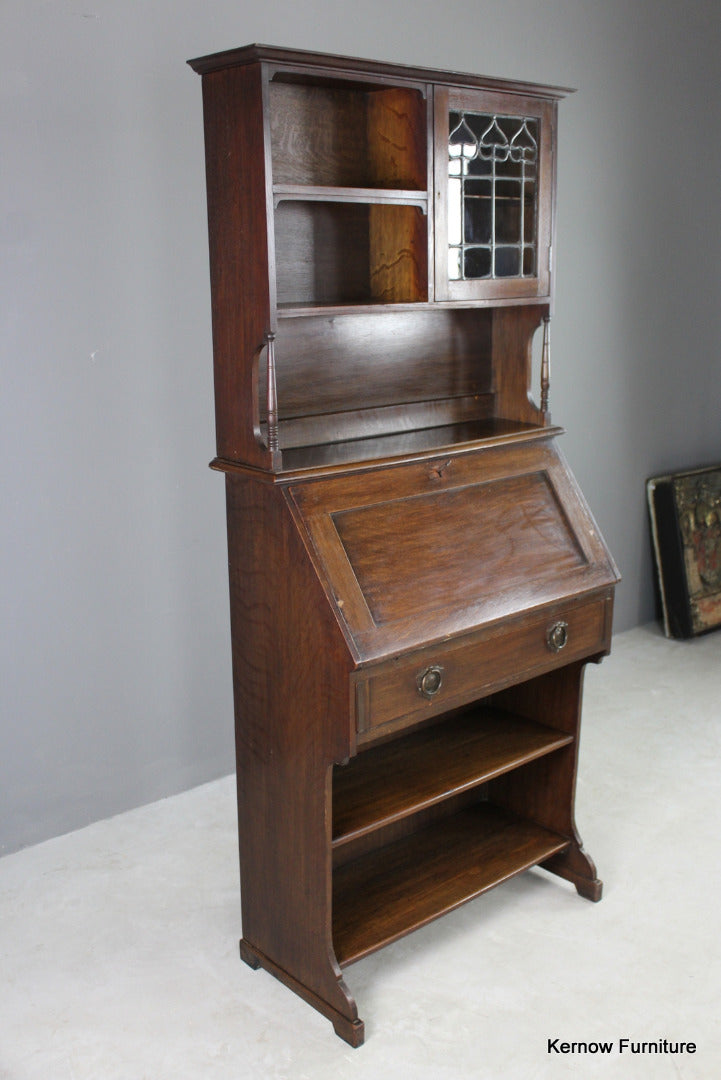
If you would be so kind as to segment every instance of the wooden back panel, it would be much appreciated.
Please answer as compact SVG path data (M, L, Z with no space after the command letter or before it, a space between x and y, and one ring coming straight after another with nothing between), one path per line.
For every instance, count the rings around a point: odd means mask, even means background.
M279 321L276 346L277 380L282 444L287 446L336 440L340 413L344 419L342 437L348 439L398 430L404 425L397 408L413 404L414 424L434 426L440 414L444 423L489 415L488 395L492 393L491 312L482 309L361 313L338 318L321 316ZM299 443L292 432L302 430ZM445 403L439 414L438 402Z
M370 89L361 84L333 84L321 79L315 85L282 80L276 76L269 84L271 137L274 183L353 187L406 188L423 190L427 187L425 122L425 100L418 89L380 86Z

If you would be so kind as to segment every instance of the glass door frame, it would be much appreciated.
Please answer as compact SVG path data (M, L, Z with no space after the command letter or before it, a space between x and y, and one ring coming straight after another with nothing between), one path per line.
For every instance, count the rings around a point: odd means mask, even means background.
M436 86L434 92L435 283L434 292L436 301L470 301L482 299L532 298L549 298L551 289L553 220L554 216L553 195L554 146L557 106L555 101L489 91ZM449 114L454 111L537 118L539 138L536 223L537 231L536 272L534 276L498 277L451 280L448 274L448 208Z

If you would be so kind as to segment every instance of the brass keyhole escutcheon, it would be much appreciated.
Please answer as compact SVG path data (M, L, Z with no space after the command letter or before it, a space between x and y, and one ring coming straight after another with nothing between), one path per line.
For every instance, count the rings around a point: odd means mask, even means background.
M440 690L442 685L444 669L438 665L431 665L417 676L417 685L419 693L424 697L429 699L435 696Z
M546 638L549 649L554 652L559 652L566 646L568 639L568 624L564 621L558 621L548 629Z

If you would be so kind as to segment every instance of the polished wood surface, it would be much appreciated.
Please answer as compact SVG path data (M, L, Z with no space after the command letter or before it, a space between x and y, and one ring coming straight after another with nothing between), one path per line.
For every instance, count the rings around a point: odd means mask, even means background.
M418 494L413 499L395 498L372 506L334 512L332 520L375 625L417 617L440 608L462 609L496 593L498 580L502 578L510 590L517 590L531 576L536 583L549 576L564 575L588 564L556 502L546 476L540 470L499 480ZM454 544L444 552L443 575L428 558L430 551L439 551L440 531L454 534ZM413 566L412 593L405 567ZM470 565L481 569L474 576L469 575Z
M548 409L549 349L544 350L543 385L531 388L533 338L551 314L557 88L255 45L190 62L203 78L217 434L215 468L225 473L237 772L242 923L241 958L252 968L264 968L331 1021L337 1034L353 1047L362 1044L365 1028L340 968L538 864L573 883L581 895L598 900L602 887L575 827L574 806L584 664L609 652L616 568L557 444ZM538 118L541 149L537 208L537 271L534 277L449 282L447 241L448 109L464 106Z
M292 71L296 81L305 74L314 79L322 78L327 81L337 79L346 85L348 78L372 79L375 83L391 79L394 83L407 80L475 87L508 93L554 99L562 98L575 91L571 88L546 85L542 86L529 82L399 64L261 44L253 44L191 59L187 62L197 73L204 75L218 70L259 63L267 63L277 72Z
M332 595L343 600L338 612L360 659L377 660L402 648L412 648L568 598L608 587L616 581L616 572L584 500L553 443L541 439L376 470L293 484L288 488L320 575L332 582Z
M394 740L372 749L334 770L333 842L336 847L469 788L479 786L493 777L561 747L573 740L570 735L504 711L477 708L448 721L419 731L402 740Z
M382 205L369 205L369 266L370 290L373 300L388 304L428 299L427 232L427 217L417 207Z
M532 353L533 339L548 312L548 307L499 307L493 310L492 339L492 355L494 359L494 385L496 389L495 407L498 415L506 417L514 417L525 422L541 426L550 424L550 414L544 414L540 407L542 387L537 387L535 400L531 385Z
M607 590L589 601L564 601L533 614L527 612L512 619L504 619L465 635L460 640L430 645L414 650L412 654L375 667L367 677L358 678L356 682L358 736L360 742L371 742L377 735L400 730L422 719L438 715L467 701L469 696L491 694L522 678L529 679L558 666L559 656L549 644L549 632L559 621L565 624L566 640L562 650L564 663L569 663L576 658L602 656L610 647L609 616L613 595ZM443 680L439 691L429 700L418 693L418 673L443 662Z
M555 727L574 735L574 742L547 762L534 761L518 772L500 777L491 784L492 797L513 812L531 817L548 828L560 831L573 840L564 853L544 862L545 868L573 882L579 894L593 901L601 900L602 887L593 861L583 848L575 820L574 807L581 714L582 688L585 664L577 662L555 670L533 681L520 683L495 696L491 702L513 710L529 718L546 718L553 715Z
M342 188L374 188L427 190L427 153L425 133L425 100L419 89L375 87L370 91L290 82L275 78L269 82L271 139L274 181L278 184L313 185Z
M311 72L309 56L298 53L298 67L249 61L264 50L242 50L227 66L199 62L203 75L219 459L277 471L298 466L296 446L323 447L321 459L342 464L384 454L349 444L369 436L407 431L410 412L382 428L383 415L368 412L398 403L413 410L414 431L428 448L446 445L438 411L453 420L490 419L513 424L546 424L548 418L528 399L532 338L548 309L549 279L545 271L536 279L465 282L457 296L443 284L445 200L438 160L448 130L444 106L463 97L461 90L437 84L435 110L432 84L412 82L400 68L394 86L385 75L359 80L349 71L346 81ZM262 344L268 330L277 334L279 450L268 447ZM512 97L509 108L541 110L543 163L553 147L553 90L546 102L539 93ZM552 172L543 164L539 195L539 245L549 248L552 229ZM491 89L482 98L488 106L506 101ZM422 400L439 404L424 417L417 408ZM474 415L468 395L480 398ZM503 304L517 305L504 317ZM316 391L316 404L303 402ZM466 402L454 417L453 405Z
M529 821L518 819L491 804L482 802L435 825L341 867L334 876L334 938L336 954L341 965L347 965L429 922L517 874L547 859L568 846L568 840Z
M281 474L289 480L316 478L316 474L329 475L343 471L358 472L383 464L397 464L411 460L426 461L440 453L443 457L477 449L479 442L491 446L536 439L546 433L534 426L486 415L491 404L487 396L470 398L427 403L420 412L419 427L414 426L417 405L392 411L396 415L403 413L394 433L387 432L388 414L377 410L372 413L352 414L343 420L349 420L353 430L359 422L365 433L335 442L325 441L315 444L304 438L303 445L284 450ZM235 463L219 460L214 465L221 471L232 470ZM476 416L464 415L467 409Z
M279 304L300 305L408 302L427 299L428 287L426 218L419 208L398 203L378 204L372 198L363 200L327 200L281 201L275 215L278 297Z
M277 276L278 302L282 304L337 304L369 301L371 297L368 253L369 211L367 206L354 203L342 203L283 201L275 212L275 233L277 252Z
M352 664L341 635L287 509L272 488L229 476L226 481L233 672L235 702L243 947L269 959L316 998L324 1001L335 1024L357 1024L357 1010L333 958L330 903L331 863L326 814L332 763L346 759L354 749L347 681ZM312 626L299 648L299 627ZM270 678L267 657L274 656Z
M271 321L271 282L268 269L271 250L266 219L267 196L261 72L251 67L231 71L218 71L203 81L210 268L215 370L215 402L218 457L243 460L254 465L272 467L275 459L259 440L258 356Z
M424 401L437 402L479 397L493 391L492 355L491 351L492 313L486 310L385 311L383 319L371 314L350 314L341 319L323 316L299 320L280 320L277 333L278 382L282 418L315 417L319 437L314 442L336 442L343 434L352 439L371 433L362 428L341 430L335 438L322 430L323 418L328 414L401 405L385 432L392 434L403 421L405 409Z

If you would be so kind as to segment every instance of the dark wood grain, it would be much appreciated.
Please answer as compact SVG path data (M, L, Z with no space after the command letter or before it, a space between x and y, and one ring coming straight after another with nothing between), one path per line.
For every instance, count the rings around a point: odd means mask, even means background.
M433 147L427 98L433 87L388 84L385 79L339 83L321 75L313 82L302 53L298 73L246 63L253 49L223 68L204 64L204 89L219 458L275 469L284 468L283 448L339 443L338 463L349 462L349 440L385 433L371 415L368 431L356 413L369 408L463 398L463 382L474 393L494 391L493 416L518 425L544 423L542 413L528 400L532 335L545 311L535 305L546 284L531 288L525 283L465 283L463 297L468 303L504 302L526 296L535 303L504 316L501 309L477 312L457 310L440 340L441 318L428 335L433 317L451 313L429 309L431 252L437 252L435 297L443 297L444 217L444 194L428 203ZM278 312L384 307L421 304L412 336L379 319L362 368L353 362L368 335L359 327L341 326L335 316L278 322ZM267 445L263 380L257 366L263 337L268 329L278 331L280 451L271 453ZM539 200L543 244L552 224L551 184L544 164ZM445 139L443 112L448 94L463 95L437 85L436 160ZM356 417L347 431L337 420L341 410ZM555 132L550 124L541 142L549 154ZM432 413L414 422L430 429L439 426ZM315 355L320 366L310 373L304 358ZM300 389L317 401L310 407L298 398ZM305 419L300 428L285 429L285 420ZM472 352L467 330L478 331ZM315 432L307 422L308 415L318 417ZM535 111L545 105L531 94ZM465 410L457 420L476 419ZM513 99L512 108L521 108L525 101ZM339 350L348 360L338 364Z
M372 91L346 84L346 88L271 80L270 85L271 134L274 178L277 183L349 187L426 189L425 101L416 89L379 87Z
M212 304L217 450L219 457L243 460L251 464L272 467L275 459L259 440L258 354L271 323L271 282L269 272L270 250L267 217L262 75L258 69L245 67L215 72L204 79L203 86L211 291Z
M399 204L371 205L358 202L303 201L293 200L280 202L275 215L278 302L296 305L408 302L428 299L426 217L417 207Z
M369 260L369 208L364 204L290 201L282 201L275 212L275 230L278 302L297 305L305 303L343 303L366 302L371 299Z
M428 451L438 446L449 445L454 448L463 443L476 441L480 435L488 440L504 433L521 434L517 425L497 421L493 416L494 398L491 393L469 395L329 412L319 417L314 414L289 418L280 422L280 444L284 450L302 449L304 458L310 463L313 459L351 463L355 454L360 461L376 460L395 444L399 453L403 453L406 446ZM298 456L291 453L284 458L284 469L291 468Z
M607 591L584 602L567 600L534 614L528 612L464 636L460 641L429 646L415 651L408 657L401 657L369 669L367 676L357 682L358 696L367 687L367 702L358 706L359 742L365 742L466 704L479 696L493 693L510 684L534 677L557 667L561 654L553 653L548 643L548 629L561 619L567 626L567 641L561 653L565 665L580 657L601 656L610 648L610 633L605 623L611 595ZM431 700L424 699L418 692L418 674L433 664L442 664L444 671L442 687ZM536 714L554 725L554 713L550 710Z
M342 980L332 951L330 894L331 882L330 838L326 812L332 764L349 756L353 748L347 681L352 662L284 502L273 488L232 475L227 478L228 536L242 913L244 947L287 974L313 998L324 1002L324 1011L337 1023L357 1024L357 1008ZM302 635L302 649L297 631L308 620L314 633ZM293 574L278 570L293 566Z
M548 762L534 762L518 772L495 780L491 787L493 798L516 813L529 815L547 827L563 833L572 840L566 851L545 863L545 868L573 882L580 895L597 902L602 896L602 884L597 876L595 864L585 851L576 825L574 808L579 742L584 663L572 663L530 682L524 682L496 696L493 700L504 707L516 709L528 718L553 716L556 727L574 735L574 742Z
M463 608L496 593L498 580L504 580L508 589L515 591L530 577L537 582L549 576L565 575L587 564L544 473L538 471L510 478L416 495L413 499L395 498L367 507L334 512L333 523L376 625L415 617L440 608ZM443 574L429 554L444 549ZM453 545L443 544L443 535L453 535Z
M426 101L419 91L392 87L385 89L380 89L368 95L367 131L369 164L372 178L377 186L427 190L427 176Z
M493 311L492 348L497 416L514 417L527 423L542 425L550 423L550 416L545 415L540 408L541 386L531 387L532 355L533 338L548 311L546 307L529 306L516 308L500 307Z
M374 661L503 619L511 619L541 607L610 587L618 575L582 496L551 440L542 439L386 468L292 485L288 491L300 509L318 572L332 582L332 595L344 601L339 613L361 657Z
M348 314L342 319L324 316L298 320L280 320L277 337L278 381L281 419L316 416L320 431L324 415L370 408L385 408L395 405L412 406L424 401L448 400L483 395L492 392L492 358L491 353L492 313L485 310L434 310L394 312L387 309L373 314ZM405 415L401 409L387 433L398 431ZM360 437L367 432L350 428L347 438Z
M189 65L201 75L220 69L262 62L270 63L278 74L288 72L294 81L298 81L301 72L306 72L313 81L340 73L340 77L389 79L394 83L404 80L471 86L513 94L558 99L574 92L571 88L489 77L471 73L463 73L315 52L262 44L252 44L188 60Z
M347 965L416 929L563 849L568 840L532 823L515 817L487 803L482 803L398 842L338 868L334 876L334 903L333 932L335 951L341 965Z
M272 146L274 180L279 183L372 187L368 158L367 96L363 91L345 90L319 85L299 85L273 79L270 83L270 126Z
M466 420L462 409L458 422L435 424L437 413L432 403L428 405L429 427L411 425L406 431L404 419L399 424L400 431L384 433L385 418L374 412L365 434L352 439L335 442L332 438L317 445L305 445L307 440L304 435L302 445L284 450L282 464L275 471L263 474L269 483L286 483L297 480L309 480L346 473L358 472L416 461L432 461L438 456L460 455L477 449L480 442L489 450L497 446L549 437L547 430L531 425L488 417L486 407L488 399L484 397L479 403L479 412L484 418L477 420ZM252 475L257 471L239 462L216 458L209 465L217 471ZM381 435L373 431L376 420L381 420ZM332 413L328 418L330 424L336 423ZM407 420L408 412L401 410Z
M479 709L410 735L404 740L395 740L359 755L346 765L335 767L333 783L333 836L335 845L342 844L450 797L468 788L478 786L495 776L566 745L572 736L499 710Z
M370 205L369 210L369 271L370 291L374 300L389 304L413 301L424 301L428 299L427 232L427 215L414 206Z
M212 465L226 474L228 545L244 962L269 972L326 1017L349 1046L360 1046L365 1030L340 968L536 864L573 882L582 895L598 900L602 887L576 829L574 807L583 666L609 652L616 568L560 450L539 390L530 386L533 335L551 311L557 88L255 45L190 62L203 79L218 457ZM538 116L541 152L537 199L538 263L535 278L448 282L446 193L449 107Z

